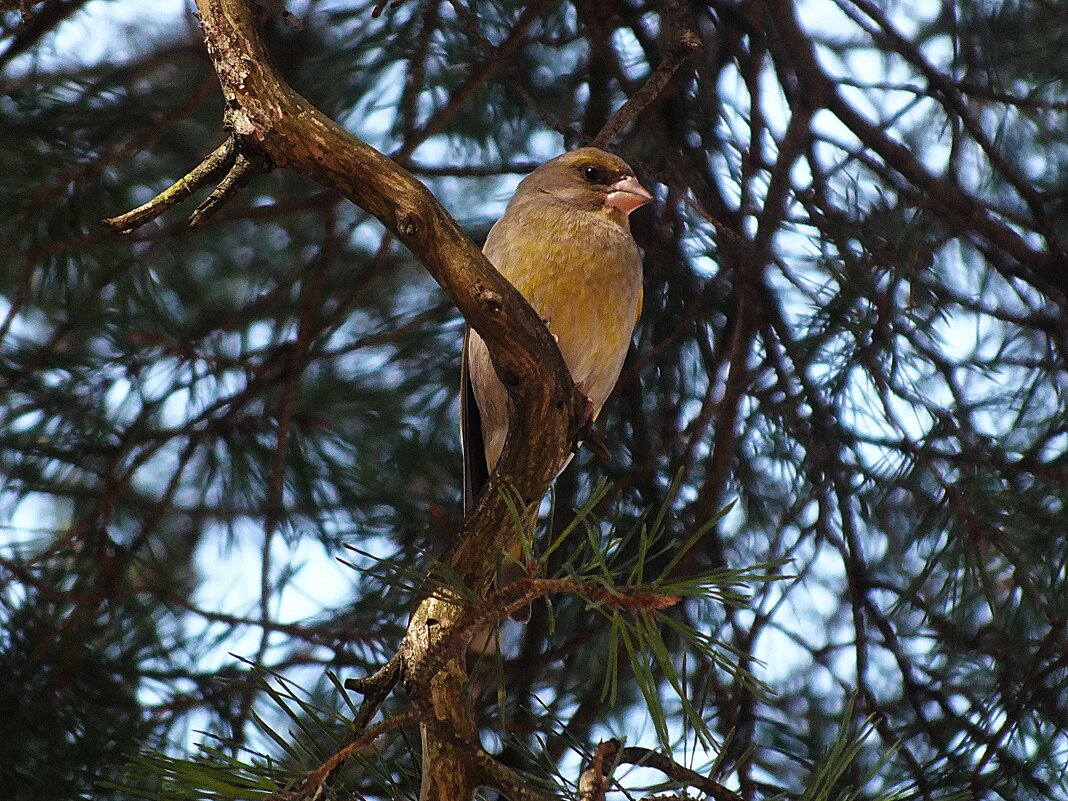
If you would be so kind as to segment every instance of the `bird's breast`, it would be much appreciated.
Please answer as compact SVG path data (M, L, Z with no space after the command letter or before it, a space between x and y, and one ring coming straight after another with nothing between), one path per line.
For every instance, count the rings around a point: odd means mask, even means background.
M485 253L505 277L522 293L548 325L555 338L574 381L591 400L598 412L617 380L633 331L642 292L640 254L628 230L598 219L584 225L573 221L510 227L492 230Z

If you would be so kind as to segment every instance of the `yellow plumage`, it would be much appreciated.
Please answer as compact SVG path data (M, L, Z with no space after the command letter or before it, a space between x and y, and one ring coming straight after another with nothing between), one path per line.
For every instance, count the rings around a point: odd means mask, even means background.
M596 416L616 384L642 304L641 257L629 230L628 214L652 198L636 181L630 168L620 158L594 148L583 148L549 161L522 181L506 212L489 233L483 252L496 267L532 305L554 335L576 386L589 398L592 417ZM484 342L472 331L465 340L465 400L465 493L468 506L498 460L507 434L507 396L494 371Z

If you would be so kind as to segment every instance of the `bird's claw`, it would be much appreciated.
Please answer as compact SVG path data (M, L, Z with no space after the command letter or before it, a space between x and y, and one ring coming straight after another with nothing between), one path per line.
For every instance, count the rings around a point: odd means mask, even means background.
M550 318L541 318L543 323L549 331L554 341L559 345L559 337L554 333L552 331L550 327Z
M594 403L585 390L583 385L579 383L576 387L583 399L584 403L584 407L578 431L578 441L581 441L589 437L593 433L594 415Z
M605 461L610 460L611 454L603 439L602 435L595 427L594 413L595 413L594 403L585 392L583 387L580 383L577 387L585 402L585 406L575 441L575 452L584 444L591 446L596 453Z

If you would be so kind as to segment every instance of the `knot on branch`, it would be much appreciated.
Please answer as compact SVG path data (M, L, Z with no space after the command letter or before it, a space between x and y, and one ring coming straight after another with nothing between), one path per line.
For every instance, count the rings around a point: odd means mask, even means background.
M694 52L702 49L703 44L698 34L693 29L686 29L680 34L677 44L678 48L682 51L689 51Z
M475 290L477 301L481 303L489 313L495 314L500 312L503 307L503 300L500 294L482 285L476 285Z
M413 236L426 227L420 216L412 212L404 212L398 219L397 225L399 233L408 237Z

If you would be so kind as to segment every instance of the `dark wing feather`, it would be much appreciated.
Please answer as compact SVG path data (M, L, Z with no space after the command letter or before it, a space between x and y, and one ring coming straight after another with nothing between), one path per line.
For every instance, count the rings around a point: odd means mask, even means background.
M463 504L465 517L472 511L482 490L490 477L486 461L480 412L477 405L469 373L468 346L470 331L469 327L465 332L462 354L461 369L460 424L463 459Z

